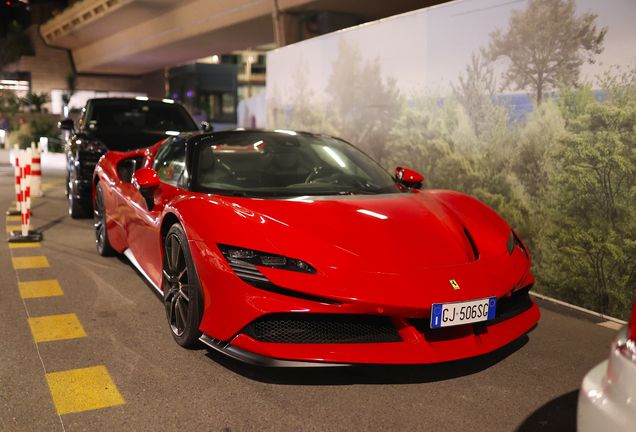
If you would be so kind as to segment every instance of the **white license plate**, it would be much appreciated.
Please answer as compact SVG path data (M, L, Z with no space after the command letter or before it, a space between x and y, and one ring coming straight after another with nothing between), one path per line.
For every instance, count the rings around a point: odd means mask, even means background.
M445 327L466 324L484 321L495 318L497 297L492 297L475 300L465 301L461 302L433 304L431 308L431 319L430 328Z

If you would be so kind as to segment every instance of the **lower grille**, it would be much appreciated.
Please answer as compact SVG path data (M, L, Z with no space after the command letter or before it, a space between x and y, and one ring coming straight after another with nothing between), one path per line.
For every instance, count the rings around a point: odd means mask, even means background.
M473 324L474 329L482 329L500 323L523 313L532 308L533 303L529 295L530 286L513 293L510 297L502 298L497 301L496 314L494 319Z
M389 318L369 315L321 314L283 313L266 315L254 321L244 328L241 332L261 342L304 344L335 344L401 342L402 339Z
M529 296L529 291L532 286L527 287L517 291L507 298L497 299L496 312L495 318L490 320L472 324L474 329L482 329L500 323L523 313L530 309L534 305ZM411 324L420 333L427 333L430 329L430 318L425 318L419 319L409 318L408 320ZM435 329L434 332L442 334L441 329ZM456 327L446 327L452 329Z

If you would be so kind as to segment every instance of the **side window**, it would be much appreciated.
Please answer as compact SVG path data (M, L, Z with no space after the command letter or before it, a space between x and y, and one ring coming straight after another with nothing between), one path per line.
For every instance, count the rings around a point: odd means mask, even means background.
M157 173L160 181L173 186L181 187L181 181L185 168L185 139L170 139L158 149L153 162L153 168Z

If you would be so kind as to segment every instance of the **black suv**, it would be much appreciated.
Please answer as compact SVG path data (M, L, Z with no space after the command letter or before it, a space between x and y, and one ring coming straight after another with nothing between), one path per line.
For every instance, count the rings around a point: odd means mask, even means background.
M72 218L89 217L92 213L92 179L94 168L103 154L108 151L126 151L148 147L172 135L177 135L182 132L191 132L200 130L192 116L182 105L171 100L154 100L143 97L136 98L109 98L88 100L76 124L70 118L57 123L60 129L73 131L65 146L65 152L67 157L66 174L66 191L69 201L69 213ZM200 124L203 130L212 130L206 122Z

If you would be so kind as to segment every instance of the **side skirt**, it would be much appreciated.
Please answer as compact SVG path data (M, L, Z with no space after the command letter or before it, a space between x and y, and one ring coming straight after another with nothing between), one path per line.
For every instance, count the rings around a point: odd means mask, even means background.
M163 292L161 290L150 278L141 267L135 257L131 250L128 248L124 251L124 254L129 260L146 279L157 291L162 296L163 296Z

